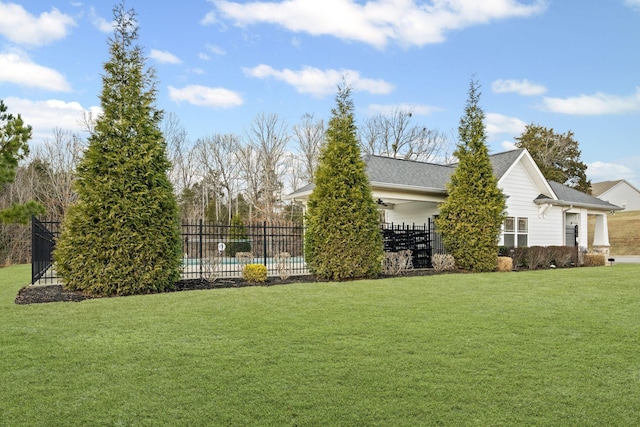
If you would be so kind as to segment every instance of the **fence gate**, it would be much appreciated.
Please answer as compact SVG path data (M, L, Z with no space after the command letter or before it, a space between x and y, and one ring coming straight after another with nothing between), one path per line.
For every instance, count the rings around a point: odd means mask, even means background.
M51 268L53 262L52 257L56 239L59 235L59 227L60 223L56 221L41 221L32 215L32 279L31 283L33 284L43 277L47 271Z

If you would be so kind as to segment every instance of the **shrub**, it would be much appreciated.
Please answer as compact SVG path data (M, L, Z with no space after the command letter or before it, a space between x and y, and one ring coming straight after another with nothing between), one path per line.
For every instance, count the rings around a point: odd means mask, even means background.
M497 271L502 272L512 271L513 269L513 262L512 258L508 257L501 256L497 258Z
M384 262L383 267L383 272L385 275L389 275L393 276L400 275L404 273L413 267L412 262L412 250L402 250L397 252L385 252Z
M210 282L214 282L218 277L220 271L221 263L221 258L217 257L208 258L202 259L203 266L202 272L204 279Z
M526 252L525 260L526 266L530 269L537 269L549 266L550 262L550 253L547 248L540 246L533 246L528 248Z
M284 280L288 279L291 275L291 255L287 252L281 252L274 257L274 261L276 262L277 266L278 274L280 279Z
M547 248L550 252L550 258L552 263L558 267L566 267L577 264L576 255L577 257L577 251L575 247L563 246L551 246Z
M435 254L432 258L432 264L435 271L438 272L450 271L455 269L455 260L453 255L447 254Z
M243 279L250 283L262 283L266 282L267 278L267 267L261 264L247 264L243 269Z
M606 264L606 258L604 254L603 254L588 253L584 255L584 266L586 267L603 266Z
M240 265L244 266L248 264L252 261L254 257L253 253L249 252L236 252L235 255L236 260Z

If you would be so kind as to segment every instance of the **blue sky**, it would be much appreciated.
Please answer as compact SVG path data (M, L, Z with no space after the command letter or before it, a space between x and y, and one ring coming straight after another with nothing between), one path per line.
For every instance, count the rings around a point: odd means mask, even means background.
M640 0L374 0L340 0L234 1L204 0L126 0L126 6L136 10L140 27L140 42L158 75L158 107L178 115L191 140L217 133L243 133L258 113L276 113L292 126L307 112L318 118L328 119L342 75L353 87L357 118L399 107L412 109L416 123L454 135L463 109L472 75L482 84L481 105L485 112L491 152L506 151L529 122L555 129L559 133L573 130L592 181L626 178L640 188ZM51 137L53 127L78 131L81 110L98 110L103 63L108 59L107 39L110 33L113 3L106 1L54 0L0 1L0 96L14 113L20 113L34 129L33 145Z

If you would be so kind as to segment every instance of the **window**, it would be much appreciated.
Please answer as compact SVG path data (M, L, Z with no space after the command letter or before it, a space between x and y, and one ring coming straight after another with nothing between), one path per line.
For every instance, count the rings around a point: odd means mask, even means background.
M503 229L504 247L528 247L528 218L524 217L507 217L503 224Z

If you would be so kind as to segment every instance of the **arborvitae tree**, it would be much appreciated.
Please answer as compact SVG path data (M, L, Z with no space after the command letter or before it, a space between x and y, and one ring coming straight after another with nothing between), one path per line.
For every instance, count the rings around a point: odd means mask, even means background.
M478 81L471 80L464 114L459 123L459 142L454 153L459 162L450 182L447 186L448 196L440 208L440 214L435 224L441 234L447 250L454 256L456 263L460 268L476 271L493 271L496 267L498 251L497 243L506 207L504 196L497 184L488 153L484 121L484 113L478 104L480 95Z
M307 264L311 272L323 278L337 280L372 277L380 273L382 265L383 251L382 237L378 222L379 218L356 137L356 129L353 113L353 103L350 97L350 87L341 87L336 97L337 107L333 109L326 136L326 143L321 152L319 163L315 175L315 187L309 199L306 219L307 229L305 236L305 253Z
M79 201L70 208L64 220L63 231L54 254L57 272L61 275L67 288L101 295L153 293L170 289L180 277L181 249L178 208L167 173L170 167L167 157L165 141L159 127L163 113L155 107L156 81L154 69L145 69L145 59L141 48L137 44L137 25L134 10L126 10L121 3L113 9L116 24L113 37L109 39L110 59L104 66L103 86L100 98L103 114L98 117L95 129L89 138L89 146L77 169L76 189Z
M549 129L539 125L529 124L521 135L515 138L517 147L527 149L546 178L569 186L578 190L589 194L591 185L586 175L587 165L580 160L581 153L578 142L573 137L573 132L569 131L563 134L556 133L553 129Z

